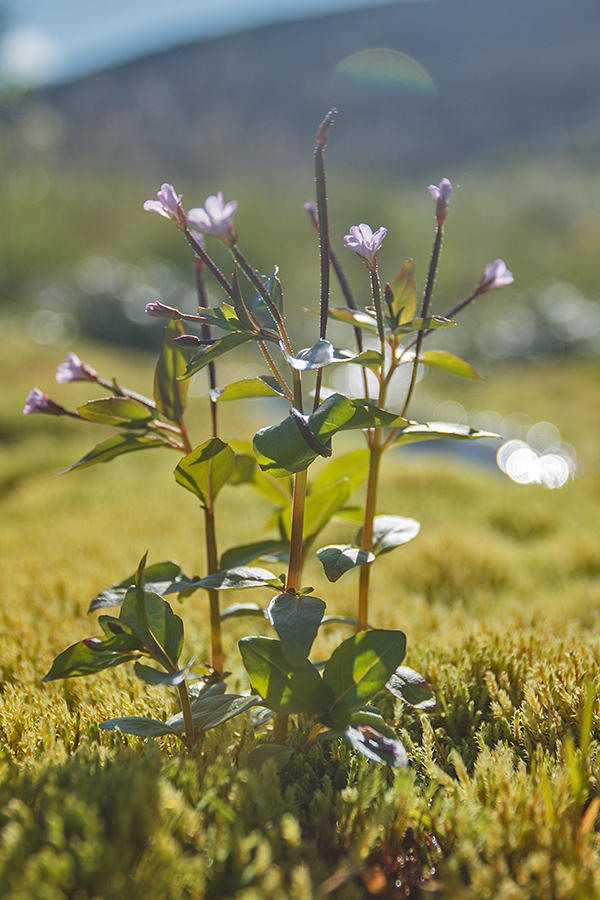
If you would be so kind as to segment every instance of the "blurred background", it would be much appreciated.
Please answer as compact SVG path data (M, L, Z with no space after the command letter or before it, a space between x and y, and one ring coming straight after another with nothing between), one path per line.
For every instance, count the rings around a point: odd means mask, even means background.
M370 302L364 268L341 243L350 226L362 221L389 229L379 260L383 280L392 280L407 257L416 258L418 283L423 287L435 222L427 186L448 176L454 187L433 311L442 313L471 291L486 264L501 256L515 276L514 287L485 296L436 342L478 364L483 374L494 366L554 365L560 360L590 367L600 354L600 7L596 0L412 0L382 4L357 0L210 0L110 0L96 5L70 0L4 0L0 22L0 311L5 336L68 349L80 337L143 348L157 346L163 326L144 315L144 304L155 299L193 311L195 303L193 269L187 245L176 229L141 208L165 180L174 184L188 209L220 190L239 203L236 224L242 249L261 272L279 265L293 331L307 324L302 308L318 306L318 247L302 205L313 196L313 155L315 130L330 106L339 110L327 151L332 242L340 251L360 303ZM340 325L340 341L352 339ZM231 267L216 247L217 260Z
M188 209L219 190L240 203L236 220L242 248L262 272L279 264L289 309L315 305L318 296L316 242L301 205L313 196L312 158L316 128L330 106L340 109L327 150L332 239L339 249L350 225L362 221L389 228L381 258L382 277L391 280L407 257L415 257L421 286L427 265L434 221L427 185L448 176L455 186L437 289L436 311L441 313L472 288L486 264L501 256L515 275L515 287L485 299L448 338L456 351L491 359L595 357L600 350L600 308L597 302L600 268L600 8L596 0L413 0L380 4L356 0L223 0L218 4L204 0L121 0L88 5L70 0L5 0L2 9L0 141L0 310L6 316L14 315L35 341L69 345L81 333L107 341L147 345L157 341L157 323L143 316L144 302L154 299L193 307L193 274L186 244L175 230L141 208L165 180L174 183ZM358 293L368 290L361 266L342 250Z

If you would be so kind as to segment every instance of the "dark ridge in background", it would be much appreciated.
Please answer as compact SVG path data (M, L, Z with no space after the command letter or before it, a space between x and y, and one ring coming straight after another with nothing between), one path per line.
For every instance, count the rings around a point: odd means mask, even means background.
M62 156L66 162L122 171L135 170L156 177L209 177L227 167L263 173L310 168L310 148L316 125L330 106L339 106L335 143L330 152L338 167L379 169L382 174L438 173L455 160L499 156L511 150L577 152L600 158L600 5L597 0L431 0L423 3L402 3L274 25L190 44L153 55L44 92L45 99L60 112L68 128ZM413 56L428 72L437 86L437 95L407 93L396 88L343 82L332 76L337 63L350 54L369 47L390 47Z

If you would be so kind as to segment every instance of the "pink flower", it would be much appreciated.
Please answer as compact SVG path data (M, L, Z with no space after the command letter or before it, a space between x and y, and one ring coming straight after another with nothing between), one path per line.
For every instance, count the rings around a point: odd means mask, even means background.
M428 188L430 194L436 202L436 218L439 226L444 224L449 203L450 196L452 189L452 184L447 178L443 178L439 186L431 185Z
M25 405L23 409L23 414L28 414L45 413L58 416L67 414L67 411L61 406L52 401L50 397L37 388L33 388L29 393L26 399Z
M158 200L146 200L143 207L147 211L153 211L167 218L173 219L180 230L185 230L187 227L187 221L182 202L182 196L176 194L172 185L165 183L161 187L157 194Z
M380 227L374 234L371 228L366 224L362 223L356 226L352 226L348 235L344 236L344 245L349 248L354 250L359 256L365 260L365 264L372 270L376 263L376 256L387 233L386 227Z
M491 290L501 288L512 284L514 280L512 273L506 268L506 265L502 259L497 259L494 263L490 264L486 267L478 284L475 290L478 295L485 293Z
M69 352L66 356L66 361L58 365L56 373L56 380L60 383L65 383L82 380L90 380L95 381L98 377L97 371L81 360L75 353Z
M235 242L235 234L233 230L233 217L238 205L237 201L230 201L225 205L222 192L218 192L218 194L207 197L204 208L194 208L188 211L187 217L191 226L202 232L222 239L226 244L231 245Z

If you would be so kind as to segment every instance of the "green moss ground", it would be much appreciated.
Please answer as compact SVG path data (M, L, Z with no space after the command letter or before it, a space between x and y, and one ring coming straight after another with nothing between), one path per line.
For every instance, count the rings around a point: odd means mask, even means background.
M52 373L63 352L24 344L6 340L0 362L0 548L0 896L16 900L152 900L194 898L252 900L442 897L451 900L600 899L600 857L596 836L600 715L596 696L600 679L600 565L599 370L591 366L534 367L491 373L482 385L427 380L427 391L462 402L468 410L495 409L504 416L516 411L555 424L578 452L581 472L561 490L517 486L492 470L424 454L399 452L387 458L380 511L416 517L423 527L416 541L380 560L373 573L372 624L403 629L408 637L407 663L426 675L438 696L437 710L425 717L383 698L382 709L403 736L409 751L410 769L393 774L354 757L342 745L323 743L296 757L278 776L270 762L261 771L249 771L245 761L256 740L247 723L236 720L213 734L188 759L169 740L150 742L100 732L96 723L116 715L169 715L172 701L166 692L143 685L125 666L96 677L41 684L55 654L97 628L85 610L97 591L131 572L147 548L150 562L173 557L190 573L203 571L201 518L193 497L179 490L170 474L177 460L167 453L143 454L51 479L99 440L101 432L74 422L20 414L25 395L34 384L71 407L86 399L85 386L55 386ZM221 549L256 538L269 510L240 487L221 494L218 519L228 528ZM150 359L129 354L124 364L107 350L77 348L97 368L146 393L153 368ZM207 657L206 600L197 594L176 610L186 620L187 654ZM330 587L311 563L305 578L328 603L328 613L353 614L354 575ZM256 625L232 623L225 628L232 687L248 687L234 651L237 639ZM320 636L315 656L324 656L345 633L340 628ZM238 437L239 410L224 412L223 437ZM203 439L204 400L194 400L197 442ZM331 526L323 543L350 539L345 525ZM299 722L290 737L298 742L306 723ZM244 598L268 600L256 591Z

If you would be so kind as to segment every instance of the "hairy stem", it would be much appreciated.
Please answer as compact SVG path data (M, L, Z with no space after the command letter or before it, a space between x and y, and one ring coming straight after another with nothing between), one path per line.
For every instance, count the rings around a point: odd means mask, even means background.
M427 316L438 264L442 241L443 230L442 225L438 224L431 256L426 286L425 288L421 312L421 318L425 319ZM415 386L421 348L426 329L422 328L418 333L415 344L415 354L410 383L401 416L404 418L408 409Z
M187 750L191 751L196 742L196 738L194 730L193 720L189 695L185 680L177 686L179 695L185 730L185 736L184 740Z
M361 549L371 552L373 547L373 529L376 506L381 458L382 454L380 429L375 429L373 433L372 441L370 447L370 455L362 539ZM369 589L371 562L360 566L357 624L357 631L366 631L368 627Z

